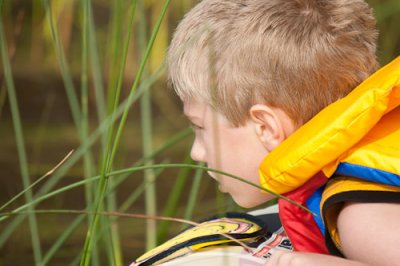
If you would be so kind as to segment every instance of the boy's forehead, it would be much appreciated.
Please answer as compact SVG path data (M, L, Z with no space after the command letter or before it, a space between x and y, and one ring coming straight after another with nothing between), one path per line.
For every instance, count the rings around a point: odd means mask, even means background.
M231 127L232 125L226 117L222 114L216 111L208 104L203 101L192 100L188 101L184 100L183 103L184 114L187 118L193 122L202 123L208 123L213 122L213 123L217 122L221 126L227 126Z

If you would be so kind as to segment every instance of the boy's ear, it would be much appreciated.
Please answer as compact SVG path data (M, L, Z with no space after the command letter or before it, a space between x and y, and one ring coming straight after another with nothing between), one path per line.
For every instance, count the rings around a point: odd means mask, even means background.
M255 104L250 109L250 117L255 126L256 133L260 140L263 144L266 149L270 152L282 142L287 136L284 128L285 122L282 117L277 108L272 108L266 105L262 104Z

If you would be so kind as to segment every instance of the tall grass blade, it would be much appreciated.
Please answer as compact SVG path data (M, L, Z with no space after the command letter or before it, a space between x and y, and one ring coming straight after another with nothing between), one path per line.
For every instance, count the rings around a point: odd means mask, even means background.
M119 228L118 223L116 217L110 217L110 218L107 222L109 226L106 228L109 228L110 232L109 233L111 238L112 244L113 245L109 246L109 250L113 256L111 258L114 266L115 265L123 265L123 258L119 233ZM108 197L107 195L108 210L116 210L117 208L116 191L114 190L110 190ZM114 179L110 179L110 186L111 188L114 182Z
M188 177L192 169L188 168L184 169L181 169L176 180L174 185L172 189L169 193L169 196L163 210L163 216L172 217L176 216L177 209L179 201L186 185ZM168 230L170 225L170 221L161 221L158 227L158 231L157 236L158 243L163 243L166 239L168 235ZM191 163L192 161L188 156L185 160L185 163Z
M0 10L0 36L1 54L4 71L4 76L8 93L12 119L14 128L20 168L24 190L30 186L30 181L27 156L26 154L22 126L15 87L13 79L10 61L9 62L7 43L4 33L2 10ZM35 215L32 212L28 217L33 251L35 263L39 264L42 258L40 240L37 223ZM31 202L33 198L32 191L27 189L24 194L26 202ZM29 211L33 211L33 207L29 207Z
M151 95L150 90L146 90L141 98L140 104L142 143L143 156L146 157L152 153L152 126L151 103ZM145 201L146 215L151 216L155 216L157 212L157 195L154 181L155 177L152 169L144 170L145 190ZM147 34L146 29L146 21L144 4L144 0L138 0L138 13L141 15L140 19L141 23L138 23L138 47L139 54L144 54L146 47L146 39ZM149 250L153 248L157 245L157 227L156 220L146 220L146 250ZM148 67L146 66L143 72L143 77L148 76ZM151 160L146 163L151 164ZM149 66L152 60L149 60Z
M164 5L163 10L156 24L151 37L145 53L138 70L135 80L128 98L128 100L134 97L137 88L141 79L148 57L153 46L154 41L163 18L165 14L169 4L170 0L167 0ZM89 265L90 261L91 252L92 246L92 238L95 233L97 225L98 219L97 215L95 214L91 223L88 230L85 242L83 255L81 261L81 265ZM106 166L106 170L111 169L112 163L114 159L115 155L117 149L124 125L125 125L129 109L127 107L122 115L111 152L110 158L107 162ZM94 213L97 213L102 208L102 204L104 196L107 186L107 178L105 174L106 173L102 173L102 177L99 182L97 191L96 196L95 204Z
M7 91L5 87L3 86L1 86L0 89L0 121L2 117L2 116L5 103L7 96Z
M190 192L189 193L189 198L185 208L184 219L188 220L192 220L192 217L195 206L198 193L201 184L202 176L204 172L202 169L197 169L195 173ZM201 164L199 164L203 166L205 165Z
M92 20L90 17L90 8L91 4L90 0L81 0L82 18L82 39L81 50L82 48L81 57L81 124L80 128L83 145L88 146L86 143L88 141L89 129L89 106L88 108L89 96L88 80L89 72L89 54L90 32L90 21ZM94 175L95 165L89 148L84 154L83 158L84 168L84 179L88 178ZM93 196L93 190L92 183L88 183L85 187L85 197L87 209L92 206ZM93 253L93 265L99 265L99 256L97 246L94 246L92 251ZM88 217L88 224L90 224L90 217Z
M42 4L45 10L47 23L51 31L51 35L55 50L58 61L62 75L70 108L72 114L73 120L77 128L80 128L81 114L78 98L76 94L75 89L66 58L60 37L57 28L55 24L51 7L49 0L42 0Z
M110 73L111 73L110 80L109 84L116 86L109 86L109 105L108 109L109 114L113 115L115 114L115 110L118 104L120 97L125 69L129 47L130 42L133 30L134 21L134 17L136 9L136 0L132 2L130 10L130 21L128 29L127 36L124 43L122 57L119 67L116 60L119 58L119 41L120 37L118 23L121 23L120 16L121 18L120 11L121 8L119 0L114 2L115 16L116 17L113 22L114 36L115 34L112 44L114 58L113 56L113 67ZM110 151L112 146L114 125L112 124L109 128L107 134L108 135L107 140L106 152L104 153L101 171L106 172L108 167L110 167ZM117 76L116 69L119 69L118 79ZM146 90L147 88L143 89Z
M148 43L146 50L140 63L139 68L136 75L135 80L131 88L130 95L129 93L128 100L134 97L136 91L141 80L142 75L145 69L145 66L147 62L152 48L159 29L162 21L167 10L170 2L170 0L166 0L161 13L157 22L154 28ZM125 125L128 114L129 108L126 108L123 113L121 119L115 138L110 158L111 163L115 156L118 146L122 131Z
M106 108L104 90L102 71L100 67L101 66L97 44L96 34L96 30L94 20L92 6L90 3L87 7L88 7L88 15L89 19L88 23L89 31L89 38L90 66L92 70L93 80L93 85L95 93L96 103L98 122L100 123L105 119L107 114L106 112ZM102 148L104 153L106 139L102 136Z
M120 41L122 38L122 29L121 25L123 25L123 1L119 0L114 0L112 6L112 11L110 27L110 37L111 43L108 50L109 55L109 59L108 82L108 90L107 88L108 96L107 95L108 103L108 113L112 113L113 108L118 88L118 73L124 72L120 69L124 64L124 59L120 60L121 56ZM126 39L129 43L130 36ZM134 0L132 4L136 4ZM133 15L132 13L131 19L133 19ZM131 35L129 31L127 35Z
M136 1L132 1L129 10L129 22L126 36L122 51L122 57L119 51L120 44L119 40L122 39L121 29L123 24L122 19L122 1L115 1L113 7L114 16L113 17L113 32L114 36L112 44L113 58L112 56L113 67L110 72L109 91L109 104L109 113L113 115L118 104L120 98L125 70L130 41L132 36L136 6ZM109 218L103 219L106 227L110 228L109 233L110 241L113 245L106 245L109 256L110 263L114 265L122 265L122 255L119 238L118 225L115 219L111 217ZM112 169L112 163L109 156L113 140L114 128L114 123L109 128L107 134L107 142L103 158L101 173L108 172ZM114 210L117 208L116 203L116 195L112 190L107 197L107 209ZM121 56L121 59L118 67L118 61Z

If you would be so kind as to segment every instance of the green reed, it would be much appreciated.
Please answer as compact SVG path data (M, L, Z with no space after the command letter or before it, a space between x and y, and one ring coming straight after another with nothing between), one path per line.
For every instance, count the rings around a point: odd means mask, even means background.
M151 90L146 90L142 97L140 102L141 120L141 130L143 145L143 155L147 156L152 153L153 145L152 140L153 136L152 127L151 94ZM145 192L145 200L146 214L150 216L155 216L157 211L157 206L156 202L157 196L154 180L155 180L154 172L150 168L144 172ZM144 1L138 0L138 12L140 15L140 20L143 23L138 23L138 49L139 55L145 53L147 38L147 25L145 15ZM157 244L157 238L156 234L157 230L157 225L155 220L146 220L146 249L148 250L155 247ZM144 70L143 77L149 74L149 68L146 66ZM145 163L148 164L153 164L152 160Z
M110 157L107 156L108 158L103 165L101 177L98 186L95 202L94 213L96 213L100 211L102 207L101 206L107 186L108 180L106 173L112 169L112 166L122 132L125 125L129 109L127 108L123 112L114 140L114 142L111 149L107 150L106 153L111 152ZM166 1L162 12L153 31L146 49L142 59L129 95L128 98L129 99L133 98L140 81L146 65L149 55L154 43L155 38L157 35L160 25L168 7L170 1ZM98 216L95 214L91 223L90 223L88 231L85 242L84 249L81 261L81 265L89 265L90 261L92 246L93 236L95 232L98 221Z
M3 24L3 16L0 14L0 31L1 55L6 85L11 111L11 113L14 129L18 154L20 170L22 178L23 185L25 189L24 193L26 202L31 202L33 197L31 190L27 189L31 184L28 166L28 161L25 147L25 143L23 133L23 129L19 109L15 86L9 58L7 44L4 33ZM29 221L29 227L31 234L31 238L35 263L38 264L41 260L42 255L39 232L37 222L35 215L32 213L28 215ZM29 210L33 210L32 205ZM0 6L1 8L3 3L1 3Z

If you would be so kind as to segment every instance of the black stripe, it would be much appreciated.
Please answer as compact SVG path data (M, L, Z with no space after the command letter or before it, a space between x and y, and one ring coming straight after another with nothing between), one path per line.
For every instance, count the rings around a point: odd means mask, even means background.
M348 191L339 193L332 196L327 199L324 203L322 209L322 216L324 217L324 221L325 225L327 224L326 217L326 213L329 208L334 205L346 202L351 202L374 203L400 203L400 192L386 191L361 191L357 190L355 191ZM327 247L330 254L342 257L345 257L336 246L331 238L326 226L325 228L325 242Z

